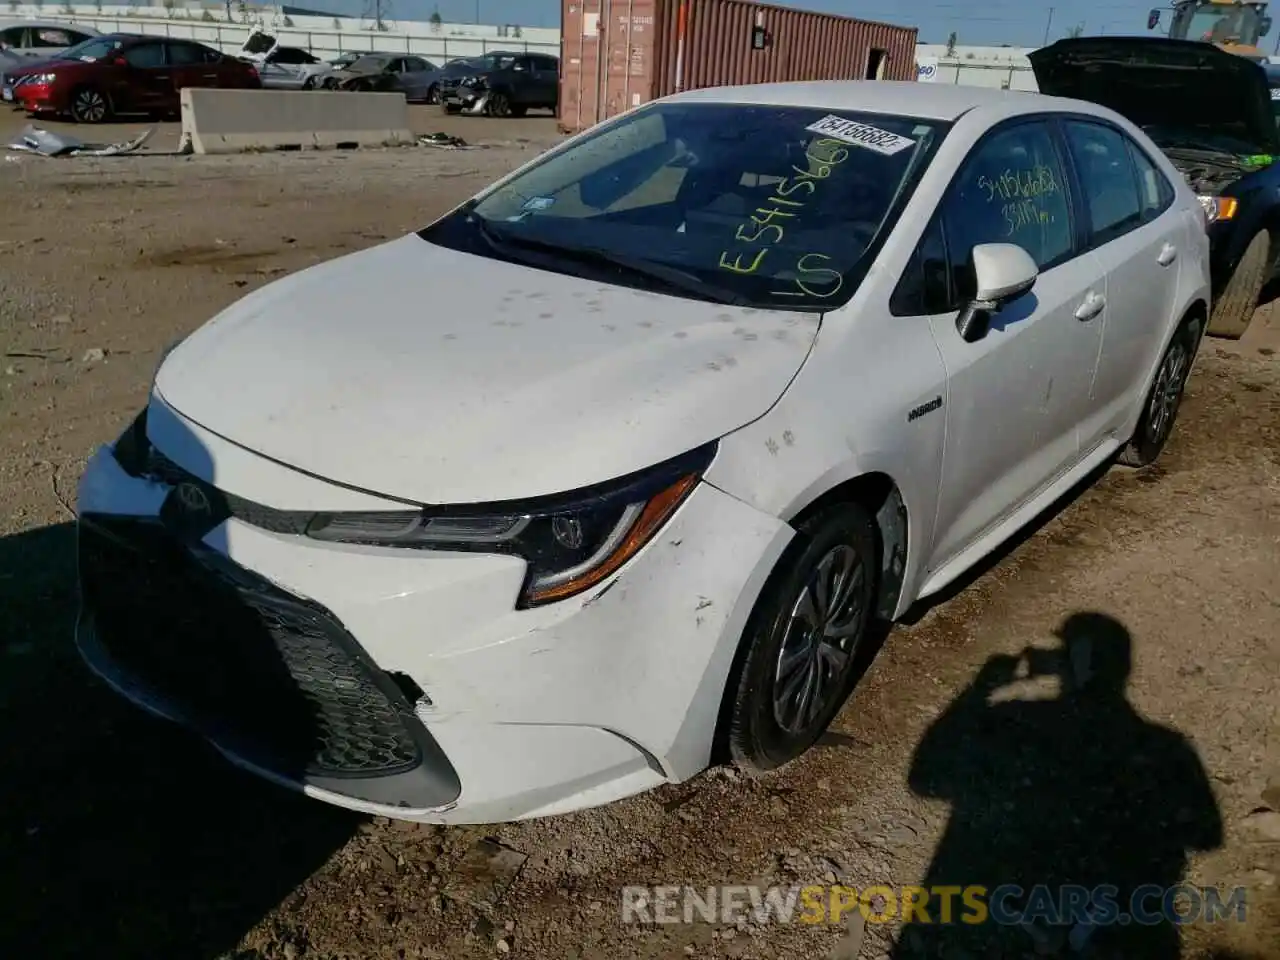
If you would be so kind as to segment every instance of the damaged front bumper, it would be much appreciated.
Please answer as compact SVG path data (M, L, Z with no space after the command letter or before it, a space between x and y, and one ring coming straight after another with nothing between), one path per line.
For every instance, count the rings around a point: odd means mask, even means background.
M349 546L317 541L279 524L279 512L258 503L287 502L324 510L370 509L366 497L296 473L230 444L153 399L145 430L147 467L138 469L132 456L104 447L89 460L79 491L79 553L82 607L76 639L87 664L121 694L154 713L191 727L241 767L319 799L368 813L433 823L487 823L558 814L610 802L699 772L707 763L727 672L754 599L793 533L789 527L707 484L698 487L661 532L605 589L529 611L514 608L525 570L517 557ZM231 503L229 517L191 532L181 520L197 493Z

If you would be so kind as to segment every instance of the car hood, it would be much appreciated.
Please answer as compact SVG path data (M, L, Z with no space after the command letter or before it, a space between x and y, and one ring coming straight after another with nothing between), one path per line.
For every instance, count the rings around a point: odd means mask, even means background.
M412 235L299 272L265 287L224 310L170 353L156 375L155 392L188 419L231 442L302 471L363 490L421 503L477 503L561 493L629 474L721 437L763 415L781 396L804 362L819 327L818 315L753 310L632 290L449 250Z
M1262 153L1280 152L1265 73L1259 65L1207 43L1156 38L1066 38L1028 55L1041 93L1090 101L1114 110L1141 127L1197 128L1243 140Z

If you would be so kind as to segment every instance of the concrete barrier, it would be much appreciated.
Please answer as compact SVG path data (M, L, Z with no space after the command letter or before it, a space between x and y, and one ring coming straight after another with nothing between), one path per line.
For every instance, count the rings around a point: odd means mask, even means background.
M367 146L412 142L406 102L402 93L369 93L322 91L243 90L202 88L183 88L180 101L183 140L198 154L234 153L249 150L297 149Z

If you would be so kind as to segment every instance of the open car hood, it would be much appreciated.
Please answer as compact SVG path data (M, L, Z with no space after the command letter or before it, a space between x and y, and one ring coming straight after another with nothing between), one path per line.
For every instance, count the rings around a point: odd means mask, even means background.
M1271 113L1268 83L1262 66L1208 43L1160 38L1095 38L1065 39L1031 53L1029 58L1041 93L1093 102L1118 112L1140 127L1159 126L1200 129L1246 141L1260 153L1280 153L1275 123Z

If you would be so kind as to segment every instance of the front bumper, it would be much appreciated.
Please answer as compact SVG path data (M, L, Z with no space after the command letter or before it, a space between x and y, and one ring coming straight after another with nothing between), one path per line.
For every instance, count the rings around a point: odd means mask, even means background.
M514 609L525 566L519 558L332 545L232 516L196 541L185 540L158 519L179 475L131 477L106 447L90 459L79 493L82 606L78 642L89 666L125 696L160 715L190 726L241 766L325 801L362 811L432 823L483 823L557 814L605 803L699 772L707 764L725 682L749 609L792 532L788 526L703 483L650 544L601 590L536 609ZM311 505L326 493L311 479L250 455L174 416L204 452L198 465L185 444L185 465L240 486L235 495L269 501L293 479ZM332 509L345 509L345 489L332 488Z
M487 106L488 98L488 91L484 89L479 90L469 87L460 85L456 87L442 89L440 93L440 101L443 105L457 108L462 113L472 115L482 114Z

